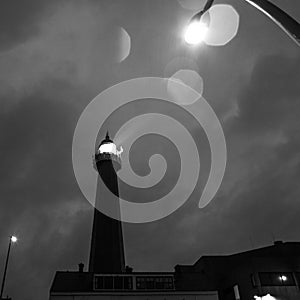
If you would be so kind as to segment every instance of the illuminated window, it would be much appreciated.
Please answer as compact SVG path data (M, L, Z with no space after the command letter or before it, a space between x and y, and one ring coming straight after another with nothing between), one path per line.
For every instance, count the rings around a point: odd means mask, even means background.
M288 272L280 273L282 272L260 272L259 275L260 282L262 286L295 286L295 281L292 273Z

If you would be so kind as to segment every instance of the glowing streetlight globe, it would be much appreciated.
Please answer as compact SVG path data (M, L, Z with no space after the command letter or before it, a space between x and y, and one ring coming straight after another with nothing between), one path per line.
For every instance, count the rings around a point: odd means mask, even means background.
M185 32L184 38L186 42L187 43L191 45L196 45L202 42L204 39L208 31L208 27L205 23L200 21L201 20L195 20L189 24Z
M291 38L300 46L300 24L294 19L284 11L278 7L267 0L244 0L249 3L264 13L268 17L273 21ZM195 45L201 42L204 38L207 32L207 28L199 22L204 14L209 11L213 4L214 0L206 0L206 3L202 11L201 11L194 16L187 29L185 35L185 41L189 44ZM233 9L233 11L237 17L235 17L236 21L232 23L236 28L232 33L234 34L229 35L230 39L229 40L227 36L228 41L220 43L219 40L216 44L215 40L212 45L224 45L236 35L238 24L238 14ZM228 25L225 21L224 28L228 27ZM197 18L199 23L193 23ZM229 34L229 32L226 33Z
M283 276L280 276L280 280L285 281L287 280L287 277L285 275L281 275Z
M16 240L18 240L16 236L11 236L11 241L14 243L18 241Z

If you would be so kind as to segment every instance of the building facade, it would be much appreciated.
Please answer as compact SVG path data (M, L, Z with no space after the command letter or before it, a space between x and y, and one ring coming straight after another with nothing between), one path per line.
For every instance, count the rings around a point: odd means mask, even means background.
M202 256L193 266L181 266L179 265L175 267L175 276L178 290L190 290L194 289L201 290L218 290L219 298L221 300L255 299L255 297L261 297L270 294L270 299L285 300L293 300L300 299L300 242L289 242L285 243L278 241L273 245L266 247L226 256Z
M51 300L83 300L91 299L95 300L110 299L131 299L148 300L152 299L163 300L218 300L218 296L216 291L197 291L196 289L188 291L177 290L174 278L174 273L150 272L152 273L143 272L139 272L115 274L98 274L87 272L79 271L77 272L57 272L51 288L50 295Z

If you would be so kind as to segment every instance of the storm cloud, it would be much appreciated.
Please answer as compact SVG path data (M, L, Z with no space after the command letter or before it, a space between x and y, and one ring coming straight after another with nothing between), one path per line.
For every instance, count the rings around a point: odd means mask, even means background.
M93 208L80 192L72 168L72 138L77 121L84 108L95 96L106 88L121 81L141 76L171 76L176 68L197 70L204 80L204 96L218 114L226 136L228 155L227 169L221 188L211 203L201 211L197 206L200 196L196 195L170 217L148 224L124 224L126 262L136 270L172 270L176 264L191 264L204 254L228 254L272 243L272 239L297 240L300 233L299 218L299 122L300 63L299 48L269 20L249 5L234 0L232 4L240 15L241 21L238 35L225 47L202 46L196 50L188 48L181 41L181 28L194 12L185 10L175 1L70 1L39 1L31 0L26 2L2 1L0 8L0 104L0 152L1 156L0 183L1 198L0 207L0 265L2 271L9 237L13 233L19 236L19 241L12 249L5 293L16 299L47 299L51 282L56 270L76 269L79 262L88 263ZM117 63L113 58L116 45L114 39L118 26L124 27L131 36L131 53L123 62ZM294 1L276 2L296 18L300 18L300 5Z

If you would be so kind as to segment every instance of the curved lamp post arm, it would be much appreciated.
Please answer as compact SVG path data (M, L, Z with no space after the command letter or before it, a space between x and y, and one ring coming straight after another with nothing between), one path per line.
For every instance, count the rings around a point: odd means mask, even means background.
M244 0L261 11L277 24L280 28L286 32L290 38L292 38L300 47L300 24L294 19L285 12L271 2L267 0ZM203 10L199 13L201 15L208 10L213 5L214 0L207 0Z
M214 1L215 0L207 0L207 1L202 11L203 13L210 9L210 8L212 5Z
M246 1L261 11L271 19L283 30L300 46L300 24L294 19L285 12L278 7L267 0L244 0Z

